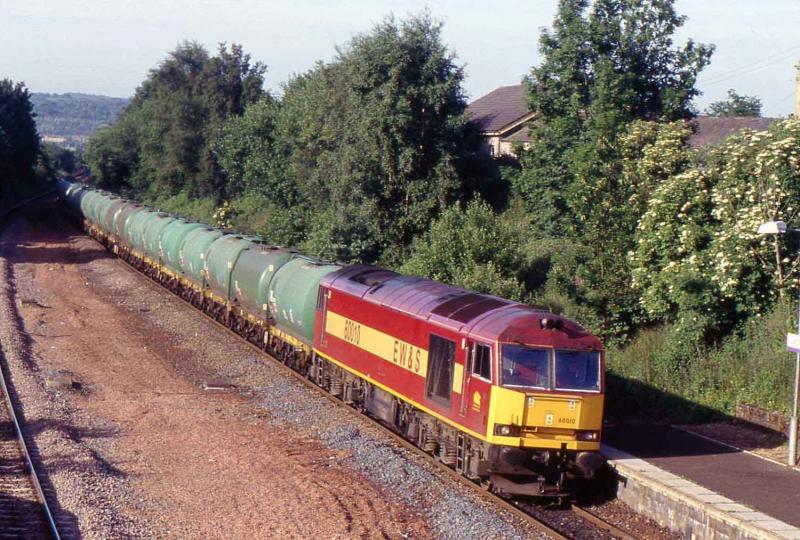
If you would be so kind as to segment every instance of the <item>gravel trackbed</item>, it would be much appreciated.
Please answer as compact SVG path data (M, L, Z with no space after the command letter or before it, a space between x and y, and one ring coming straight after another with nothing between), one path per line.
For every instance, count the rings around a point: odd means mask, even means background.
M280 368L175 297L124 265L57 215L51 203L43 204L7 226L0 237L0 338L24 412L29 434L46 472L46 480L65 537L106 538L148 537L267 538L538 538L542 535L509 515L503 515L456 482L438 475L424 459L395 445L368 420L336 406L283 373Z

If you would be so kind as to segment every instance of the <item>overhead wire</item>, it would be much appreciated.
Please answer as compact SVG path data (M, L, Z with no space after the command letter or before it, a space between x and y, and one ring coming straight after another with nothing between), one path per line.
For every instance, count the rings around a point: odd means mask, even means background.
M776 101L772 103L771 108L771 109L775 109L779 107L778 106L782 105L785 101L795 95L796 90L792 88L792 91L788 93L788 94Z
M743 74L755 72L783 61L795 54L800 53L800 45L796 45L781 52L772 54L761 59L747 64L737 69L718 75L710 80L703 83L703 86L712 86L728 80Z
M780 58L784 58L800 51L800 44L781 50L744 64L733 70L720 73L717 77L726 77L730 75L735 75L741 71L760 66L766 61Z

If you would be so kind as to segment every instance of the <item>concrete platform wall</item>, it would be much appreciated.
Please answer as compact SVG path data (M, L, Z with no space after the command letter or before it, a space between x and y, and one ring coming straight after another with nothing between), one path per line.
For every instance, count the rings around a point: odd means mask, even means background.
M617 497L636 511L653 519L661 525L692 539L732 539L741 540L800 539L800 529L770 517L657 467L647 462L608 446L604 446L603 451L618 476Z

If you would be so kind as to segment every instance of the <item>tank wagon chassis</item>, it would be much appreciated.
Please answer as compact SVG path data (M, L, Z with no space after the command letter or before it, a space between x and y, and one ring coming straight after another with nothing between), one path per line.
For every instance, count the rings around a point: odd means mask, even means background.
M146 208L134 202L61 181L58 192L87 233L128 264L343 402L375 419L461 475L502 496L564 498L571 494L574 479L591 478L604 462L598 451L603 405L601 344L576 324L520 304L373 267L332 265L303 255Z

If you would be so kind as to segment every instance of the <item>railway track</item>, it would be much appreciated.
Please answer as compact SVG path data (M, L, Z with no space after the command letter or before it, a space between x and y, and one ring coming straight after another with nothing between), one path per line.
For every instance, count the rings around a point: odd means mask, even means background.
M57 527L43 492L31 458L22 434L19 422L9 395L4 376L0 376L4 405L0 409L0 539L9 538L60 538Z
M60 540L59 531L43 490L24 436L15 404L6 381L8 370L0 348L0 392L4 404L0 408L0 539L11 538L50 538ZM48 195L49 192L25 201L12 208L0 213L0 231L5 224L6 218L30 202Z
M622 540L635 540L634 536L597 515L577 505L572 505L567 508L552 512L535 510L539 505L524 505L507 500L483 488L425 452L387 426L373 419L373 424L379 427L385 435L394 441L397 445L425 458L427 462L443 474L460 483L469 489L479 497L490 502L500 510L512 515L550 537L561 540L605 538L614 538ZM168 292L201 313L224 331L271 360L276 364L288 375L325 398L335 405L361 417L370 417L357 411L298 372L292 369L257 345L242 336L229 327L214 319L179 295L162 286L153 279L147 279L148 283ZM118 258L124 268L138 276L144 275L122 259ZM571 522L569 526L564 526L564 520Z

